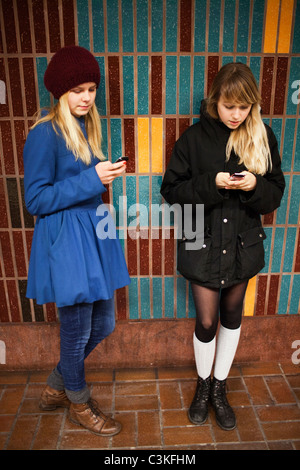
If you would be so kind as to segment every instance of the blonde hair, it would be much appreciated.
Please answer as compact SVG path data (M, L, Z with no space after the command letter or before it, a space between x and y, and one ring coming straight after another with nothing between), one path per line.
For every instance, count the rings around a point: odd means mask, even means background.
M244 164L249 171L254 173L264 175L271 167L271 158L266 129L261 117L260 109L261 97L258 90L257 84L252 72L248 66L242 63L228 63L221 68L214 80L207 99L207 111L210 116L216 119L219 119L217 108L220 97L231 103L248 106L251 105L251 109L245 121L236 129L232 131L228 140L226 150L226 160L229 160L232 150L238 155L240 164Z
M46 116L42 117L40 112L37 119L37 120L32 127L33 128L41 123L51 121L53 128L57 134L59 129L66 143L67 148L73 153L76 159L80 159L87 165L91 163L91 153L100 160L104 160L105 157L101 149L102 139L101 123L99 114L96 107L95 102L88 113L85 117L85 122L88 139L86 139L75 117L71 114L68 102L69 91L61 96L59 100Z

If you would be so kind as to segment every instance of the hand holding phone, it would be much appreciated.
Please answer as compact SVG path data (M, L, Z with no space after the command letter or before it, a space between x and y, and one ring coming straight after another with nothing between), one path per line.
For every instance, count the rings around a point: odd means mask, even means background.
M234 173L230 176L230 180L233 180L234 181L243 179L245 176L245 174L241 173Z
M123 162L123 161L125 162L129 160L129 157L127 156L122 156L118 158L115 163Z

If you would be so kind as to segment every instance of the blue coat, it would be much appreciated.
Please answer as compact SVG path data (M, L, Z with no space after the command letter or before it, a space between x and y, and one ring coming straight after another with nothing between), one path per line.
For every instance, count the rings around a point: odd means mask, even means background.
M76 161L74 155L67 148L63 137L55 132L50 121L37 126L29 133L24 149L24 182L26 207L31 214L37 216L32 244L28 276L27 297L36 299L38 304L53 302L59 307L85 302L90 303L100 299L112 298L115 290L130 283L129 277L122 249L113 224L113 234L106 238L97 236L97 226L101 219L98 211L102 213L102 222L108 220L108 212L103 211L103 202L101 196L106 190L98 176L94 166L100 161L93 157L91 164L87 166L80 160ZM78 120L85 135L84 117ZM112 218L108 226L112 227Z

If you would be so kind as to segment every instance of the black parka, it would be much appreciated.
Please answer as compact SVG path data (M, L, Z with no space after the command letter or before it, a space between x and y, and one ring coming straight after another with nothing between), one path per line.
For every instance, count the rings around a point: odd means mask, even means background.
M186 279L204 286L217 288L229 286L250 278L259 272L264 266L264 252L263 241L266 237L262 227L260 215L272 212L279 206L285 187L285 182L281 167L281 161L275 136L270 127L266 126L272 161L272 169L263 176L256 174L257 183L254 190L247 192L239 190L221 190L216 187L215 178L218 172L240 172L248 169L243 165L239 165L237 156L233 153L226 163L226 146L231 130L220 121L212 118L207 114L203 103L201 109L200 121L186 130L176 143L162 182L161 193L169 204L180 204L184 210L184 204L204 204L204 242L202 248L196 251L187 249L184 233L182 239L178 241L178 250L177 269Z

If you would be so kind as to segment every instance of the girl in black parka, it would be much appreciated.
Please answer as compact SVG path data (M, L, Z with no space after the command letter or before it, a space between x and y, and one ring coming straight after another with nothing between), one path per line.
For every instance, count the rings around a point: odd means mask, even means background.
M200 121L188 129L176 143L162 183L161 192L168 204L180 204L183 210L185 205L204 204L204 242L201 249L193 250L188 249L185 232L179 241L177 265L179 272L190 281L196 310L196 324L193 340L198 379L196 392L189 410L189 419L196 424L202 424L207 420L209 396L214 407L218 424L225 430L233 429L236 425L235 415L226 398L225 384L239 341L243 303L248 281L264 267L264 252L263 241L266 237L259 216L274 211L279 205L284 191L285 183L276 139L270 127L263 123L260 111L260 97L256 81L249 67L241 63L231 63L223 66L215 78L208 97L201 105ZM220 311L220 328L216 348L216 335ZM215 357L214 377L211 382L211 371ZM194 227L198 224L195 218Z

